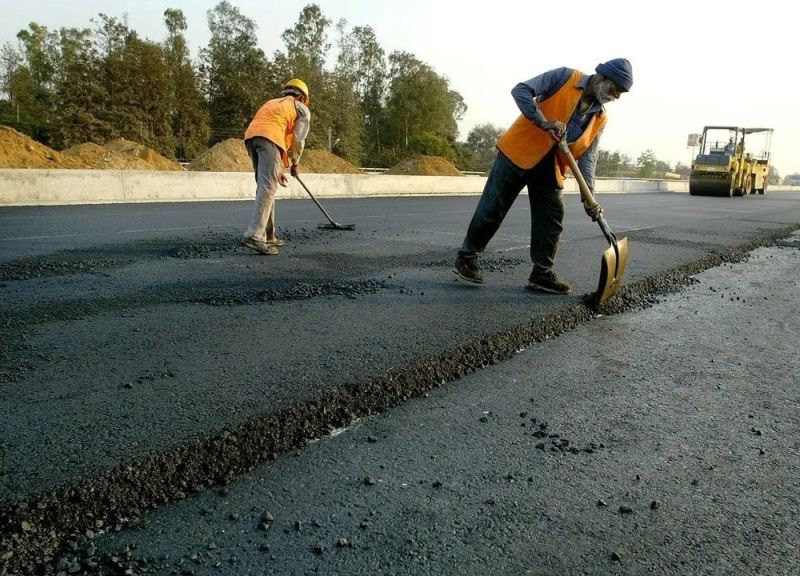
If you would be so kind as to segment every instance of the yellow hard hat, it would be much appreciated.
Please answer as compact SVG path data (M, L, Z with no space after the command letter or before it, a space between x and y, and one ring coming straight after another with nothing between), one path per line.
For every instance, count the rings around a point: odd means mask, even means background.
M291 87L295 88L301 91L305 97L306 101L306 105L310 104L310 96L308 88L304 81L295 78L288 81L282 88L285 89Z

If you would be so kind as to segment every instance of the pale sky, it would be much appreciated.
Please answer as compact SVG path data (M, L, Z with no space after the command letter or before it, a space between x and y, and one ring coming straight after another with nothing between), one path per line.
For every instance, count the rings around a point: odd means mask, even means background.
M798 104L800 77L796 65L798 22L788 0L763 0L748 4L730 0L671 0L663 3L638 0L547 2L528 0L495 0L476 4L465 0L316 0L324 15L335 23L344 18L349 27L371 25L384 51L409 51L449 79L452 88L462 95L469 109L459 126L462 140L475 125L488 122L505 129L519 113L509 93L515 84L550 69L565 65L591 74L598 63L618 56L631 60L635 79L632 91L607 107L610 119L600 143L602 149L625 153L635 161L643 150L652 149L659 160L689 164L693 150L687 147L687 134L701 132L704 125L731 125L773 128L772 162L782 176L800 172L800 117ZM188 20L187 36L193 55L209 41L206 12L218 2L214 0L61 0L0 0L0 43L16 42L15 34L32 20L49 28L93 26L89 20L99 12L118 17L127 14L129 26L145 38L160 42L166 35L162 14L166 8L181 8ZM280 35L294 24L309 0L230 0L244 15L257 21L260 46L268 56L284 48ZM328 38L335 48L336 32L332 25Z

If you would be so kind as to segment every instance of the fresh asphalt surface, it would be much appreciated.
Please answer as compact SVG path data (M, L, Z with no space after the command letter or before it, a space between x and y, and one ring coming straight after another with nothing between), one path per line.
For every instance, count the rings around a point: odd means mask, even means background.
M708 328L696 323L699 307L686 292L643 312L597 319L577 330L534 346L516 358L449 384L431 395L359 423L353 430L253 471L220 497L215 489L143 518L153 529L120 532L107 546L138 540L143 555L176 561L185 554L198 573L247 573L431 574L624 572L795 573L798 561L797 396L794 353L780 354L796 321L797 248L778 249L783 273L771 281L770 254L743 294L726 311L708 308ZM317 231L321 216L310 201L278 201L278 226L287 243L278 257L256 256L235 244L251 208L246 202L0 209L0 315L14 340L3 340L0 501L34 500L43 493L238 427L242 423L318 398L342 385L373 379L581 302L581 295L594 290L605 240L582 213L577 196L566 196L568 210L557 270L577 286L573 297L551 297L527 292L529 219L526 198L519 199L485 256L488 283L478 289L453 281L450 266L477 198L328 200L324 204L339 222L357 224L356 232ZM631 245L625 283L633 283L800 223L800 193L725 199L670 194L610 195L602 199L610 226ZM274 514L269 530L258 532L253 515ZM756 266L752 258L732 281ZM544 421L546 436L532 436Z

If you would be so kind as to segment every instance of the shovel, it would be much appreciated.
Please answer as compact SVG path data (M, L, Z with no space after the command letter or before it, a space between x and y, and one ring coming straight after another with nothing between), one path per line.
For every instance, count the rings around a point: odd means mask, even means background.
M628 258L627 237L618 240L616 236L611 230L601 214L597 221L610 246L602 253L600 278L597 292L595 298L597 304L602 304L612 297L620 286ZM590 191L565 140L561 139L558 143L558 150L567 161L574 176L578 183L581 196L589 208L597 204Z
M318 225L318 228L326 229L345 230L355 230L355 224L349 224L343 225L334 221L328 213L303 182L298 175L295 177L310 197L323 213L329 222L329 224L322 224Z

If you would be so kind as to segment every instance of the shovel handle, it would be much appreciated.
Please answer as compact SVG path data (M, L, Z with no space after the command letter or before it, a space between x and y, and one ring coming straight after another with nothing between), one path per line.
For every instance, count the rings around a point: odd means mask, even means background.
M572 173L578 183L580 193L584 203L586 203L590 208L594 207L597 203L592 194L582 174L579 169L566 141L562 139L557 142L558 148L563 158L565 158L569 165Z
M584 203L591 209L598 204L594 198L583 176L578 167L565 139L558 140L553 134L553 138L557 143L558 149L562 156L569 163L570 169L578 184L580 193ZM611 230L601 213L597 221L604 235L610 244L617 248L617 237Z

